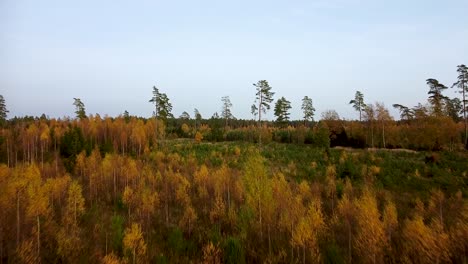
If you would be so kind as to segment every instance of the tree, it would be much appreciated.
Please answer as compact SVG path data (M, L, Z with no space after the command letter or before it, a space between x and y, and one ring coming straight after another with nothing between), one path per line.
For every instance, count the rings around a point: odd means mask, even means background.
M200 124L202 119L202 117L200 113L196 107L194 110L195 126L195 130L197 130L197 128Z
M264 164L265 160L258 152L254 152L256 153L251 154L244 166L244 177L243 177L246 195L246 202L253 210L258 218L258 224L260 239L263 243L263 229L265 209L272 196L272 192L268 178L267 173L267 169Z
M305 96L302 100L302 104L301 108L303 111L304 115L303 119L304 118L305 123L308 121L313 121L313 119L314 113L316 109L313 107L313 103L312 99L307 96Z
M232 103L231 102L229 96L223 96L221 99L222 103L223 103L221 111L221 115L225 120L225 126L226 128L228 124L228 120L233 118L233 116L231 112Z
M421 104L421 103L417 103L419 104L412 109L412 113L414 114L414 118L417 119L423 119L427 117L428 115L428 113L427 106Z
M288 112L291 108L290 102L283 97L281 97L281 98L277 100L276 105L275 103L274 113L277 118L276 122L283 123L289 121L289 117L290 113Z
M300 219L298 224L295 228L293 233L292 240L293 244L303 248L303 263L305 263L305 253L307 247L310 250L312 263L320 263L320 253L318 239L322 234L326 227L323 214L321 208L321 203L320 199L313 199L311 203L305 216Z
M324 120L331 121L335 121L340 120L339 114L334 110L327 110L321 113L321 119Z
M76 225L78 224L78 217L82 216L85 210L84 203L85 201L82 195L82 190L81 186L77 181L73 181L70 185L68 192L67 204L66 211L66 222L67 224Z
M359 121L361 121L362 112L365 109L366 105L364 102L364 96L360 91L356 91L355 95L355 99L351 100L350 100L349 104L352 104L354 109L359 112Z
M407 121L411 120L414 116L413 110L409 108L400 104L393 104L392 106L400 111L400 116L401 120L405 120Z
M123 241L124 247L125 249L130 251L132 255L133 263L139 263L143 260L146 253L147 247L143 237L143 234L141 228L139 224L133 223L131 227L132 228L127 228L125 231L125 235Z
M84 213L85 209L81 186L78 182L74 181L69 185L67 203L65 210L65 214L62 219L63 223L57 234L58 252L59 256L65 257L68 262L77 262L77 258L81 255L81 251L84 247L82 239L81 240L82 234L80 227L78 225L78 217L81 217Z
M385 123L386 123L392 119L388 110L383 103L376 102L376 110L377 120L380 121L380 122L382 126L382 136L383 148L386 148L385 131Z
M368 106L367 104L364 110L365 116L366 121L368 121L368 126L370 127L371 141L371 145L373 149L374 147L374 123L376 115L376 110L373 104L369 104Z
M393 231L398 227L398 217L396 207L392 200L388 200L384 208L383 215L383 222L387 237L388 242L391 243Z
M186 120L190 119L190 115L185 111L183 112L182 113L179 117L181 119Z
M468 92L468 68L466 65L462 64L457 66L458 78L457 76L458 81L453 84L452 88L456 86L459 88L459 91L462 95L462 99L463 109L462 107L465 132L465 146L468 150L468 131L467 116L466 112L468 111L467 106L467 100L466 95Z
M3 95L0 95L0 125L4 123L5 122L7 117L7 113L9 112L6 107L5 99L4 99Z
M460 115L460 113L463 113L463 106L461 100L458 98L452 98L452 99L447 97L444 101L445 101L445 114L451 118L452 118L453 121L457 123L461 120Z
M128 111L126 109L123 114L123 116L126 122L128 123L130 120L130 115Z
M165 93L161 93L157 87L153 85L153 97L148 101L155 105L155 108L154 115L156 119L160 119L166 122L168 117L169 118L173 117L171 113L172 109L172 105L169 101L169 99Z
M402 230L403 252L404 262L423 263L443 263L448 262L448 255L443 243L445 239L441 239L438 235L439 231L437 226L438 222L435 222L437 225L432 227L425 225L423 217L417 214L413 219L406 219Z
M444 101L446 98L446 96L442 95L443 90L447 89L447 87L439 82L438 80L434 79L427 79L426 82L429 86L430 89L428 93L430 95L429 98L429 102L432 106L432 109L433 115L437 116L441 116L443 115L443 111Z
M358 253L360 253L361 259L364 263L379 263L383 262L383 249L387 242L385 234L384 225L380 220L381 216L377 207L377 202L374 194L368 190L364 190L362 197L356 202L357 212L356 218L358 230L355 247L356 247Z
M81 119L85 119L87 117L86 115L84 103L82 102L80 98L74 98L74 102L73 104L75 107L75 113L77 118Z
M274 92L271 92L271 88L272 89L269 85L268 81L264 80L260 80L256 84L252 84L256 87L256 98L255 102L259 105L258 106L254 103L252 106L252 113L258 114L258 121L260 127L262 113L266 113L266 111L270 109L270 104L273 100ZM255 112L253 111L255 108Z
M352 263L352 244L353 228L355 225L355 213L356 209L354 204L352 200L350 200L349 195L352 187L348 183L349 187L345 191L345 193L342 198L339 202L337 208L337 215L334 220L341 222L346 230L347 236L347 243L348 263Z

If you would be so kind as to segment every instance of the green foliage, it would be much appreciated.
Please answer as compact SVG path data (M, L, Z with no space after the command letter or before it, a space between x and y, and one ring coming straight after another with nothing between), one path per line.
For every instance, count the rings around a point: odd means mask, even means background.
M302 104L301 108L303 111L304 115L303 117L305 121L313 121L313 119L314 113L316 109L313 107L313 103L312 99L307 96L305 96L302 100Z
M111 217L110 236L110 243L111 249L115 252L119 254L122 254L123 247L124 229L125 222L123 217L119 215L114 215Z
M0 126L4 125L5 122L7 117L7 113L9 112L6 107L5 99L4 99L3 95L0 95Z
M349 104L352 104L354 109L359 112L359 121L361 121L362 115L362 110L363 112L366 107L366 105L364 102L364 96L360 91L356 91L355 96L356 97L352 100L350 100Z
M246 263L245 260L244 250L242 246L240 241L236 238L234 237L228 237L225 242L224 245L224 258L225 263L232 264L241 264Z
M333 241L325 244L325 248L324 255L322 259L323 263L338 264L345 263L344 259L343 254L337 244Z
M290 116L289 110L291 109L291 105L290 102L283 97L279 98L281 99L278 99L275 105L274 111L274 115L277 117L276 122L280 123L284 123L288 121L289 121L289 114Z
M80 153L85 149L86 143L82 132L79 127L72 127L65 132L60 141L60 152L64 160L64 164L68 172L69 171L73 171L76 156Z
M85 141L81 128L77 127L72 127L67 131L66 131L61 139L61 145L60 143L61 149L61 155L67 158L72 157L77 155L84 150L85 146Z
M170 232L167 239L168 245L170 249L175 255L179 255L183 254L186 248L186 241L184 240L183 233L179 228L175 227Z
M253 116L258 114L258 120L260 123L261 119L261 115L262 113L266 113L266 111L270 109L270 104L273 100L273 97L275 93L271 91L272 88L266 80L261 80L256 83L257 84L253 84L256 88L256 98L255 102L252 106L252 112ZM256 103L258 103L258 108L256 104Z
M85 119L87 117L86 115L84 103L82 102L80 98L74 98L74 102L73 104L75 107L76 108L75 113L77 118L80 119Z
M172 118L173 116L171 112L172 110L172 105L169 101L169 99L165 93L161 93L157 87L153 85L153 97L148 101L154 104L155 106L154 116L166 122L168 118Z

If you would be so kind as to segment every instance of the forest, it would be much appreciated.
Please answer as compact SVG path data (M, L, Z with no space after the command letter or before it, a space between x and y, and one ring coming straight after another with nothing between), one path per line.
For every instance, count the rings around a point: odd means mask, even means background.
M413 107L393 103L402 115L395 121L383 103L367 103L359 90L348 103L360 117L356 120L342 120L334 110L327 110L316 122L312 99L306 95L302 102L303 120L290 120L291 104L285 97L279 97L273 105L275 94L266 79L253 84L252 120L234 119L229 95L221 98L221 111L206 119L195 109L192 118L187 111L174 118L168 95L154 86L148 103L154 104L153 118L132 116L126 111L118 117L88 115L82 99L74 97L75 117L51 118L45 116L7 118L7 101L0 97L0 263L467 263L468 259L468 170L467 117L468 67L459 64L453 88L460 92L462 98L449 98L443 94L448 87L433 79L428 79L428 100ZM268 121L261 118L272 107L277 120Z

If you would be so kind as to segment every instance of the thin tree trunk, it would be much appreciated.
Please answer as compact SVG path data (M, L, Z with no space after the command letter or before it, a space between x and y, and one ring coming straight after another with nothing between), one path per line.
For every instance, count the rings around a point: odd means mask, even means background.
M17 191L17 245L16 243L17 248L19 247L20 233L20 200L19 191Z
M348 225L348 257L349 263L352 263L351 245L351 226L349 222Z
M269 252L270 256L272 254L271 243L270 227L270 224L268 224L267 226L268 236L268 240Z
M116 176L115 169L113 169L113 184L114 196L114 200L115 202L116 194Z
M44 147L42 143L41 145L41 166L43 170L44 168Z
M9 143L8 136L6 140L7 154L7 164L9 168L10 166L10 154L9 147Z
M468 128L467 124L466 109L466 104L465 89L464 84L462 88L463 96L463 113L464 119L465 137L465 148L468 149Z
M74 222L76 225L77 221L77 206L76 197L74 200Z
M386 148L385 135L385 125L383 121L382 122L382 130L383 144L383 148Z
M40 244L41 246L40 239L40 219L38 214L37 219L37 226L38 230L37 237L37 249L39 260L40 262Z
M258 201L259 211L259 216L260 232L260 236L262 243L263 241L263 237L262 222L262 210L260 202L260 198Z
M306 248L304 244L303 249L303 264L305 264L305 259L306 261L305 256Z
M228 206L228 210L230 210L230 204L231 206L230 197L230 185L228 182L227 191Z
M108 248L108 235L106 231L105 240L105 253L107 256Z
M259 114L259 119L258 123L259 129L259 145L261 145L261 111L262 113L261 109L262 105L263 97L260 91L260 97L258 110Z
M168 226L169 222L169 207L168 202L169 204L169 200L168 185L167 180L166 178L165 185L165 192L166 196L165 203L166 222L166 226Z

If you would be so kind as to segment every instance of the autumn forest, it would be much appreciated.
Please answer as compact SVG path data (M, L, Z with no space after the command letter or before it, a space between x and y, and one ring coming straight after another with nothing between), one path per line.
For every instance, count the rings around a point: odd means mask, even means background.
M327 110L316 118L311 94L303 97L301 109L293 109L285 95L277 95L266 79L252 85L252 120L236 119L232 113L233 106L228 95L220 99L220 112L204 119L196 108L174 118L170 96L155 86L141 102L155 105L152 118L137 117L126 111L116 117L87 114L85 102L78 98L70 98L70 107L75 109L76 116L56 119L43 115L8 118L8 98L0 97L0 248L0 263L334 263L468 263L468 141L467 119L468 67L460 64L454 72L454 84L447 86L434 79L427 79L428 99L411 107L394 102L392 106L402 115L395 120L382 102L366 102L364 93L357 91L347 104L356 114L356 120L343 120L335 110ZM290 120L290 111L302 111L303 120ZM444 94L449 88L459 91L460 97L450 98ZM276 120L266 120L262 116L271 109Z

